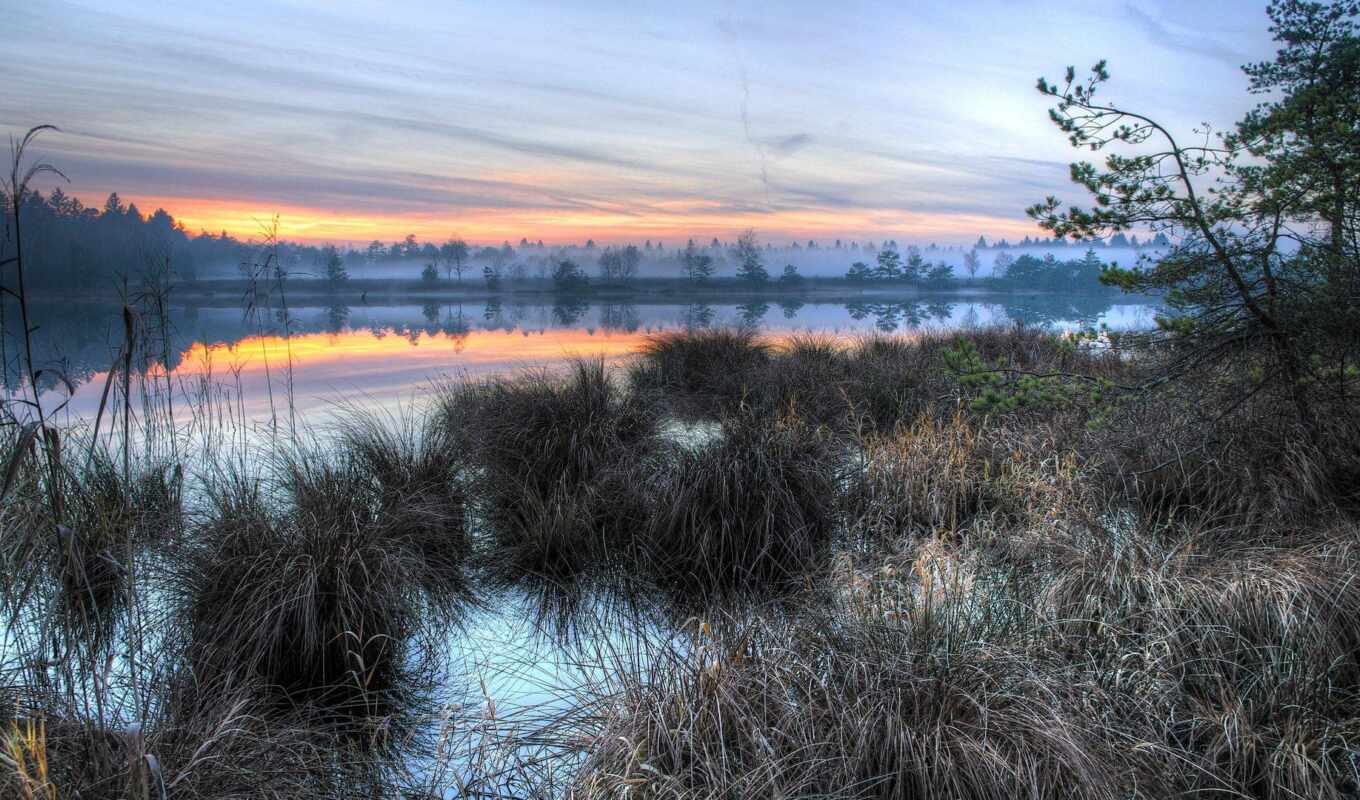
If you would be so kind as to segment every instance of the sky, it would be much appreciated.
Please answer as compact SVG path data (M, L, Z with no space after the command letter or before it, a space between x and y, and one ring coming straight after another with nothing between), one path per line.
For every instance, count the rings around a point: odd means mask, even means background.
M43 122L62 129L41 139L38 152L70 177L66 191L97 205L113 190L146 212L163 206L189 227L252 236L276 213L282 236L298 241L356 243L414 233L422 240L544 240L551 243L727 238L750 226L768 240L849 238L951 243L1038 233L1022 209L1050 194L1081 200L1066 176L1076 153L1047 119L1048 102L1033 89L1036 78L1109 59L1111 100L1152 113L1186 135L1198 124L1227 127L1254 103L1239 65L1273 54L1262 0L855 2L602 2L326 2L72 2L0 0L7 56L0 106L0 134L14 135Z

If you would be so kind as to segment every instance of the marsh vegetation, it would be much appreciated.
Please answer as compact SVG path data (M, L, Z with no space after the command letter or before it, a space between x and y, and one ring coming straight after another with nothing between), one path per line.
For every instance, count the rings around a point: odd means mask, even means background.
M1280 3L1269 10L1282 49L1276 61L1247 67L1255 89L1273 94L1215 147L1183 147L1156 121L1103 100L1106 64L1038 86L1074 146L1143 148L1071 172L1094 199L1088 210L1049 199L1029 209L1043 229L1083 241L1143 226L1171 233L1157 262L1099 270L1105 284L1161 294L1166 311L1151 329L1123 332L1018 323L902 333L895 327L838 336L692 324L643 336L628 357L439 379L418 405L393 416L349 406L324 425L297 414L286 287L275 240L252 260L246 320L282 319L273 369L265 362L268 422L253 427L240 391L174 385L162 283L124 299L96 412L63 425L35 351L21 228L29 178L56 170L27 162L20 141L7 183L15 283L0 296L18 312L18 334L2 336L7 394L0 431L0 794L24 798L450 797L617 798L1360 798L1360 331L1355 3ZM489 614L518 631L496 655L512 688L465 660ZM734 247L744 281L770 279L753 234ZM633 256L616 252L605 265L612 281L633 277ZM890 256L862 279L901 279L903 264ZM325 265L334 284L348 279L335 251ZM692 276L712 266L688 247ZM461 273L467 252L453 248L449 270Z
M988 393L1022 390L1019 376L979 384L959 369L966 353L988 365L1129 384L1154 366L1076 337L1020 327L909 337L767 339L738 329L657 336L624 367L583 360L563 368L447 383L422 413L390 420L347 414L312 447L280 441L254 471L222 453L181 466L118 453L64 431L64 448L7 435L4 525L6 790L33 796L224 796L502 793L515 796L687 796L1161 797L1205 791L1264 797L1353 795L1360 662L1349 620L1360 608L1355 582L1360 430L1340 421L1327 447L1304 446L1272 421L1287 398L1259 396L1217 423L1194 418L1214 380L1125 402L1058 390L998 413ZM562 679L548 711L498 717L494 698L453 696L477 680L451 667L464 622L481 608L515 603L536 638L614 638L590 650L592 681Z

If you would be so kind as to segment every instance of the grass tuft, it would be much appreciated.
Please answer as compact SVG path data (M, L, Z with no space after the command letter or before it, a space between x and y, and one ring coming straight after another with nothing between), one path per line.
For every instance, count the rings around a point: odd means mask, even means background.
M649 396L621 387L601 360L574 361L564 376L541 371L449 387L442 398L443 413L454 439L463 443L478 474L475 482L478 506L487 527L486 558L492 579L505 586L527 582L566 586L589 571L618 543L625 540L639 516L633 473L648 457L656 443L659 419Z
M685 604L703 603L712 593L774 587L818 569L825 561L837 524L836 499L843 455L827 435L796 418L765 420L734 416L723 421L721 438L695 447L681 447L655 474L650 492L654 508L640 548L643 565L639 568Z

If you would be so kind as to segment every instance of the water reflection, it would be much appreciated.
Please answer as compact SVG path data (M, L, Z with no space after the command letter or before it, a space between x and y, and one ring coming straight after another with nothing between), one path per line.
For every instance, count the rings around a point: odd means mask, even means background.
M757 326L774 334L813 330L840 335L907 332L1019 321L1061 327L1105 324L1120 330L1150 325L1155 307L1108 296L1007 295L907 296L869 294L842 301L821 301L814 297L757 299L729 304L673 299L639 302L571 296L517 301L512 297L460 302L430 300L353 306L341 304L255 309L249 314L230 301L168 305L163 318L137 317L143 370L185 379L229 380L239 384L247 413L256 416L267 410L268 382L288 371L299 412L354 399L390 405L426 390L432 377L454 373L484 374L529 365L551 364L576 355L618 359L636 348L647 334L667 329L735 325ZM124 340L121 305L92 303L75 306L36 303L36 357L43 367L44 390L62 395L74 388L70 414L88 417L98 402L98 390ZM4 384L11 393L20 387L15 344L19 341L12 318L6 338Z

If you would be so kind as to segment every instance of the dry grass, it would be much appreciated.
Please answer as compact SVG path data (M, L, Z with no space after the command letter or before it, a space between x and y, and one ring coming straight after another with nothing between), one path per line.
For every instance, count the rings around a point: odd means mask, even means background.
M1330 409L1321 438L1314 441L1298 429L1280 421L1287 418L1288 398L1266 392L1245 395L1232 375L1213 370L1128 400L1084 446L1088 460L1098 465L1104 482L1141 515L1168 520L1185 517L1244 529L1286 528L1308 524L1337 512L1355 513L1360 507L1360 416L1353 408Z
M855 622L814 615L793 623L760 622L738 627L711 641L703 639L631 681L616 697L617 713L604 724L576 788L577 797L781 797L906 798L1119 797L1117 774L1092 752L1098 750L1074 713L1080 698L1020 644L1002 641L1002 629L987 633L988 622L930 626Z
M982 532L1032 528L1075 511L1072 504L1085 501L1077 479L1076 456L1056 449L1040 428L997 434L998 423L988 421L972 422L958 411L947 419L930 412L889 434L869 436L863 443L860 469L850 482L845 498L853 534L866 538L960 535L966 531Z

